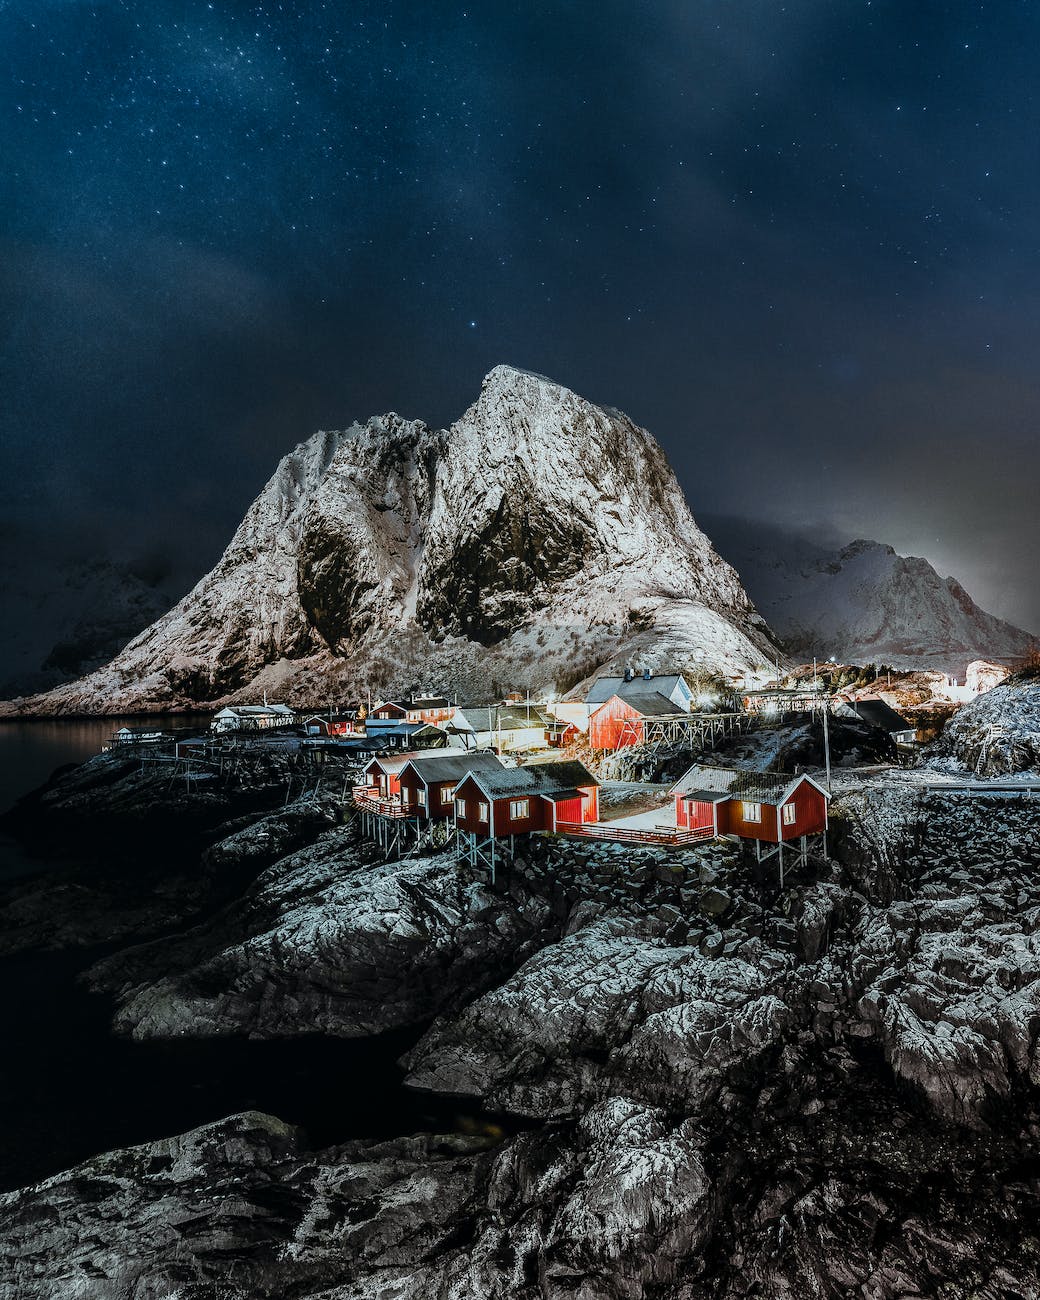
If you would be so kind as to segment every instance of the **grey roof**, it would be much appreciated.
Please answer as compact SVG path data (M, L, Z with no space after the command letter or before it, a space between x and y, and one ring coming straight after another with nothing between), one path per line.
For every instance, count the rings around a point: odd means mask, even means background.
M654 681L644 682L640 680L638 684L634 683L629 684L624 691L612 692L603 703L616 695L628 705L637 710L642 717L661 717L688 716L688 711L677 705L657 688ZM593 712L602 705L595 704L591 706Z
M399 772L409 762L420 757L424 760L431 759L435 761L442 761L447 758L456 756L457 751L444 749L424 751L421 754L417 751L404 752L396 755L379 757L372 760L388 775L393 775Z
M666 700L681 681L685 684L685 680L679 673L651 677L648 681L639 674L627 682L623 676L603 676L596 679L586 697L586 703L590 705L602 704L616 694L627 701L633 695L643 692L654 692L662 694Z
M682 797L686 800L697 802L704 802L715 803L724 802L731 796L727 793L710 790L696 789L691 789L682 791Z
M865 699L850 702L850 706L862 721L889 733L915 730L914 726L881 699Z
M416 696L410 703L408 707L412 709L423 708L436 708L440 709L451 707L451 701L445 697L437 696Z
M544 727L549 719L540 707L523 705L497 705L484 707L459 709L457 711L473 731L520 730L530 728Z
M599 783L583 764L575 760L535 764L497 771L484 771L474 774L476 782L481 790L493 799L516 796L562 795L579 787L595 786Z
M488 771L503 770L503 765L495 754L468 754L455 751L441 751L446 757L428 755L421 757L410 757L407 764L425 784L435 781L459 781L472 771Z
M716 802L720 796L770 804L782 802L800 781L809 780L823 792L822 788L809 776L778 772L758 772L701 765L693 765L668 793L699 797Z

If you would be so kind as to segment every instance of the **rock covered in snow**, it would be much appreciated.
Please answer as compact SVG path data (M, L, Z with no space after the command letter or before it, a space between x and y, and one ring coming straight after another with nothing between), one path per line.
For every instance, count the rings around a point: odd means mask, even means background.
M217 566L177 606L138 637L105 668L66 688L17 704L25 712L106 711L189 704L274 689L290 699L327 698L329 691L438 682L463 690L487 690L492 679L567 686L598 667L637 658L650 667L698 664L716 671L747 672L771 661L773 643L735 575L697 527L659 444L624 415L598 406L543 378L500 365L485 378L478 400L446 431L388 414L340 432L320 432L286 456L247 514Z
M205 926L118 953L91 969L90 986L116 995L115 1030L139 1039L232 1035L267 1038L322 1032L341 1037L364 1036L423 1021L467 990L472 994L539 944L552 919L545 900L521 891L505 906L485 885L458 872L453 853L380 865L350 826L326 832L306 849L286 857L262 873L240 903Z
M951 758L961 768L981 778L991 778L1030 772L1040 774L1040 679L1014 679L986 692L961 710L948 722L935 748L936 755Z
M1031 634L981 609L954 577L941 577L927 559L901 556L889 545L862 539L835 547L752 520L712 520L708 527L722 554L735 566L754 601L791 654L834 658L847 663L884 663L896 668L932 667L960 677L969 661L985 658L1016 658L1026 653L1035 640Z

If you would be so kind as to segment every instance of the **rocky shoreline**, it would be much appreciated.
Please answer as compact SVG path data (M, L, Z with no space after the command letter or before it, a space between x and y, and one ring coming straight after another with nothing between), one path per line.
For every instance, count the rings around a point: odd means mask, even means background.
M409 1095L430 1101L428 1122L403 1109L398 1130L364 1136L249 1105L184 1133L117 1149L0 1197L0 1296L5 1298L260 1297L638 1300L939 1296L1004 1299L1040 1297L1040 1052L1040 819L1037 801L1018 795L966 795L903 781L850 790L835 800L832 854L779 882L727 844L675 851L532 839L495 885L442 851L386 864L357 834L333 796L285 800L284 772L258 774L246 812L202 791L160 794L99 765L62 779L46 796L52 824L117 815L146 795L150 818L125 821L121 859L88 880L50 879L9 887L0 899L0 946L9 964L46 952L78 962L80 995L109 1013L115 1041L131 1053L191 1042L214 1051L386 1043ZM127 871L164 817L190 832L169 846L178 886ZM344 1056L341 1106L346 1119L356 1096Z

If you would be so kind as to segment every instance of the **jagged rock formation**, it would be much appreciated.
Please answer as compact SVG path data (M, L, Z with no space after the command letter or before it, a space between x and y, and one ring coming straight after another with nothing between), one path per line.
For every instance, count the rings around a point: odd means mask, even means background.
M791 655L833 657L843 663L884 663L897 668L928 667L963 676L968 662L982 658L1012 661L1025 655L1037 638L981 609L954 577L941 577L926 559L899 556L891 546L860 539L843 546L830 546L750 520L712 519L707 526L722 554L735 566L753 600Z
M1029 798L956 794L907 772L840 784L832 823L832 858L778 881L725 843L665 850L535 838L525 844L497 887L441 852L384 864L320 806L292 805L226 828L203 855L209 873L255 877L205 918L178 925L147 943L121 947L87 970L86 984L113 1000L116 1031L135 1040L377 1034L394 1025L423 1033L406 1057L410 1088L482 1101L516 1121L503 1128L311 1148L303 1134L269 1115L244 1113L181 1135L100 1156L0 1199L0 1298L42 1300L66 1293L97 1300L137 1295L260 1300L288 1295L343 1300L642 1300L755 1300L763 1296L1033 1300L1040 1293L1035 1148L1040 1126L1040 829ZM86 777L69 780L69 799L83 802ZM39 905L82 909L82 896ZM25 913L0 920L22 928Z
M75 684L16 704L22 712L110 711L179 706L255 694L266 686L291 700L323 700L362 685L402 689L418 682L483 694L494 680L538 687L566 687L602 665L641 664L744 672L764 666L775 652L767 630L735 576L694 523L672 471L655 439L619 412L601 408L541 377L500 366L487 375L476 403L446 431L388 414L340 432L320 432L286 456L246 516L216 568L174 609L129 644L108 666Z
M1040 679L1014 680L986 692L955 715L946 726L935 748L935 754L952 759L954 764L982 778L992 778L1026 772L1040 773Z

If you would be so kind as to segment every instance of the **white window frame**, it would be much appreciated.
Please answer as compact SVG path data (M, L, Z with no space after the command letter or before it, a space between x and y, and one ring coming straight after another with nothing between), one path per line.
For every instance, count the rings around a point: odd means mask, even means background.
M425 788L419 787L417 794L417 800L418 806L425 808L427 805L427 793Z
M754 824L762 823L762 805L760 802L742 801L742 820L747 823Z
M456 787L453 783L452 785L441 785L441 804L446 806L450 804L454 801Z
M510 800L509 811L510 820L515 821L523 820L530 817L530 800L526 798Z
M794 825L797 820L797 808L794 802L789 802L783 805L782 812L782 825L787 826Z
M404 784L400 784L400 797L402 805L407 806L411 804L411 788Z
M478 801L477 821L481 823L488 823L489 819L489 804L485 801Z
M461 817L466 817L466 799L455 797L455 810L457 815Z

